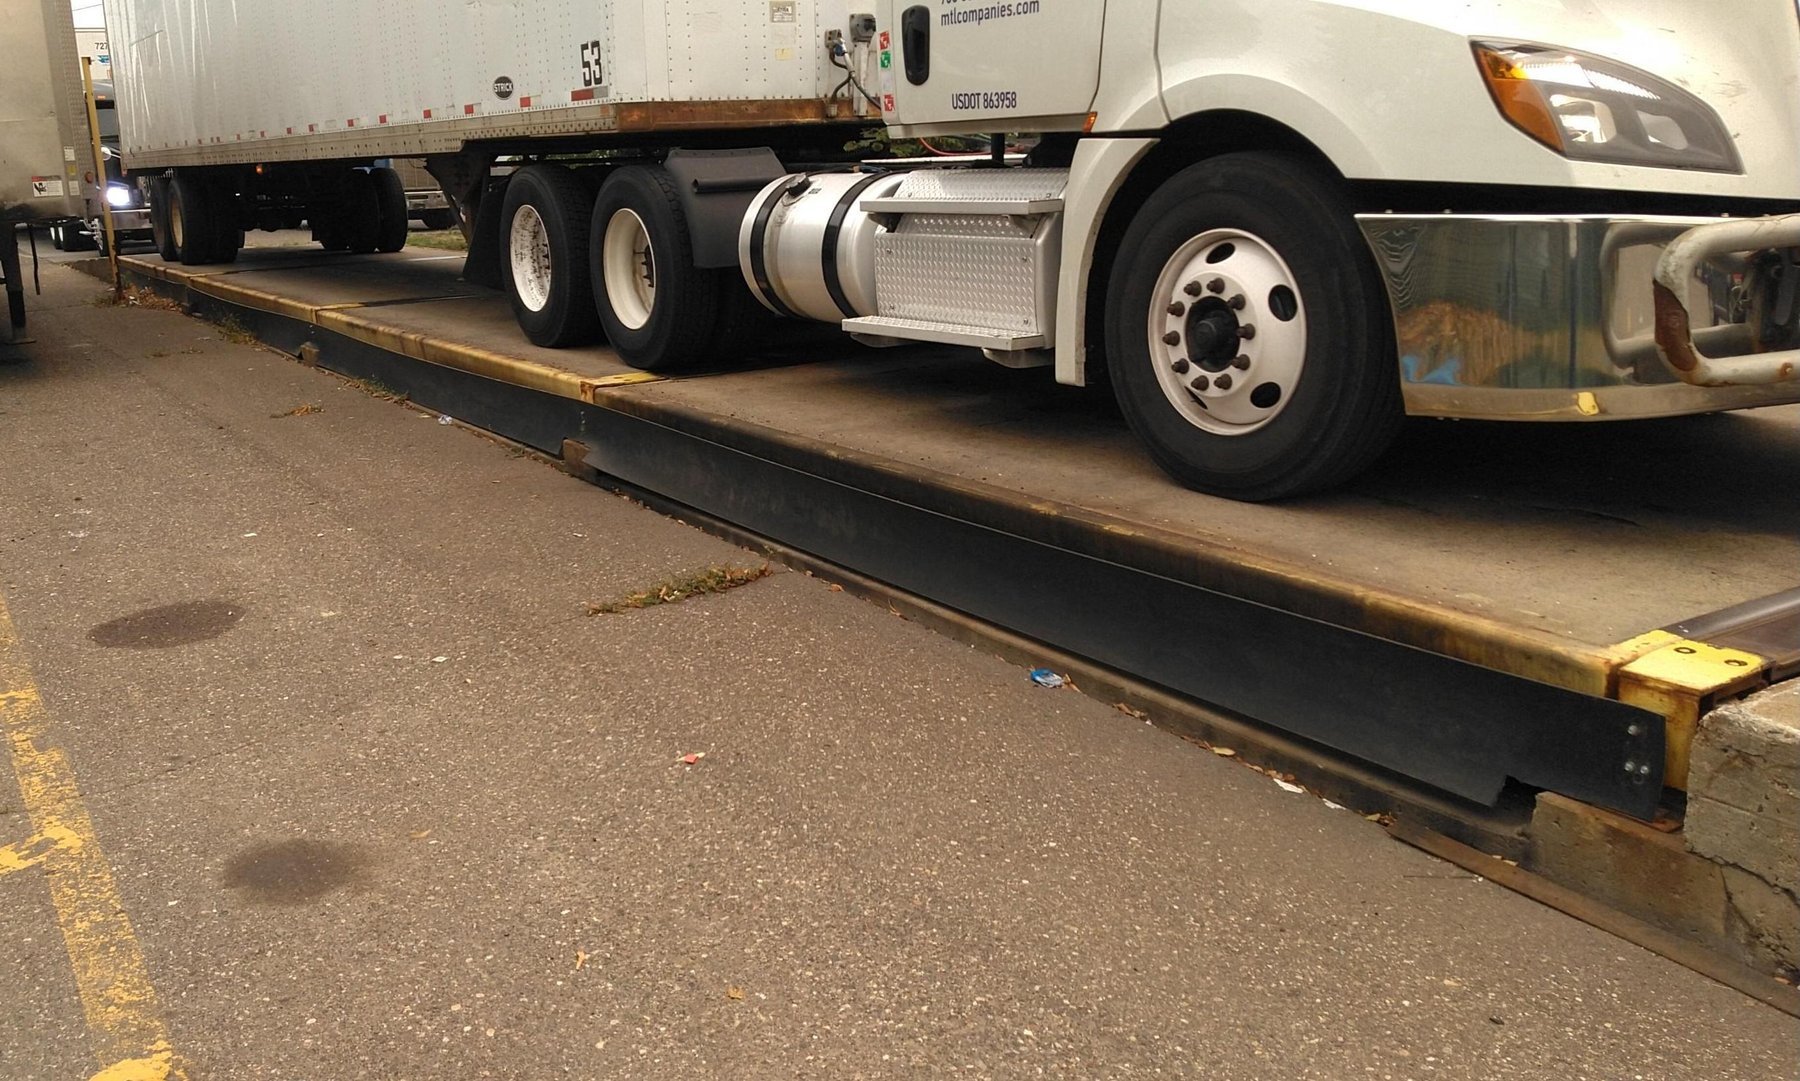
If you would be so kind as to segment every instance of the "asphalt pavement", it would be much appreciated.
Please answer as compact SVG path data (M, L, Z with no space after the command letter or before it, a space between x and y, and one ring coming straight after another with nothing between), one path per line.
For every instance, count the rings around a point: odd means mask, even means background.
M1039 688L1019 669L784 568L723 594L613 613L589 613L708 570L761 568L764 558L567 477L534 457L173 312L98 306L92 279L51 266L31 316L38 341L0 371L0 708L14 768L0 771L0 1076L28 1081L183 1076L193 1079L992 1077L1287 1079L1774 1079L1800 1074L1800 1025L1724 987L1388 839L1380 827L1075 692Z

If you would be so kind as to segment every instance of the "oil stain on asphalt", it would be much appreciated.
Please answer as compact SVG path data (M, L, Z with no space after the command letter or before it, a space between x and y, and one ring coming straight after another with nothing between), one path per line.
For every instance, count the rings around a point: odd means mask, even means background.
M328 841L296 839L251 847L239 853L228 862L222 875L222 883L253 903L275 905L301 904L313 901L337 889L367 884L369 858L362 846Z
M234 626L246 613L244 608L226 601L204 600L169 605L139 611L99 625L89 632L89 639L102 647L117 648L150 649L171 648L216 638Z

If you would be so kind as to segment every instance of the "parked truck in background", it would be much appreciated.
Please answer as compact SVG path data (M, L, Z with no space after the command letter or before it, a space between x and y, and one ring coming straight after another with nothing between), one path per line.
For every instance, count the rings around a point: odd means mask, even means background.
M265 5L106 0L131 169L154 170L163 257L199 264L233 259L240 230L302 207L325 248L385 251L405 242L404 185L376 159L421 156L460 213L471 247L466 276L504 288L525 336L541 346L575 346L604 338L631 365L668 372L739 349L761 317L831 321L868 345L945 342L1079 386L1106 373L1133 428L1166 471L1194 488L1250 500L1324 488L1368 466L1405 416L1578 421L1700 413L1800 400L1800 14L1792 0L1738 0L1729 10L1678 0L1442 4L1428 0L606 0L557 7L516 2ZM1011 132L1029 156L934 169L855 162L844 150L871 121L900 138Z
M80 217L84 206L83 161L92 162L85 137L85 107L78 70L71 10L66 0L0 0L0 279L5 285L7 316L0 342L11 342L23 336L25 324L25 283L18 249L24 230L40 222Z
M146 190L125 173L119 147L119 127L112 83L96 79L93 83L94 113L105 171L104 183L98 182L91 164L82 170L83 207L80 216L48 219L44 225L54 249L64 251L104 250L107 239L103 214L111 211L114 241L122 248L153 241ZM86 164L91 158L91 144L85 141L77 153ZM84 140L87 123L83 118Z

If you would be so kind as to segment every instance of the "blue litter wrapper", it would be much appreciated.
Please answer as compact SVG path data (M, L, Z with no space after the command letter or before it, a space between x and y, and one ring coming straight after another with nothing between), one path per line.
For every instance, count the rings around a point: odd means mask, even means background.
M1049 688L1059 688L1065 685L1066 681L1063 676L1049 669L1043 668L1037 668L1029 671L1029 678L1038 685Z

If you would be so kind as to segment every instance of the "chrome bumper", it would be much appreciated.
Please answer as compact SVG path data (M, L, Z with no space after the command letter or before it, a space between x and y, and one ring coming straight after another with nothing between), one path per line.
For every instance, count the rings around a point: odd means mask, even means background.
M1358 218L1390 293L1407 411L1416 415L1519 420L1574 420L1681 415L1800 401L1799 350L1772 347L1768 311L1746 294L1756 252L1800 247L1800 216L1764 219L1445 215L1366 215ZM1796 338L1793 312L1783 312L1774 336Z

